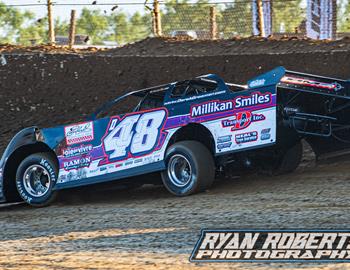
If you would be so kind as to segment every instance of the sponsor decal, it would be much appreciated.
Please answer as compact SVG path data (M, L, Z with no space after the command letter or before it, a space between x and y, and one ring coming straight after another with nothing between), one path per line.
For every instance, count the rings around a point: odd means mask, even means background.
M92 169L88 172L91 173L95 173L100 170L98 169L100 168L94 168L96 169Z
M72 157L89 153L91 150L92 152L93 146L91 145L80 145L82 146L74 147L70 147L66 149L63 149L63 153L64 157Z
M269 128L265 129L264 128L261 132L261 140L269 140L271 138L271 134L270 133L271 129Z
M258 132L254 131L252 132L250 132L239 134L236 135L235 138L236 143L239 144L251 142L256 141L258 137Z
M65 128L65 133L66 141L67 145L71 145L80 143L85 142L92 141L94 138L93 126L93 122L92 121L79 124L67 126Z
M288 76L286 76L281 79L281 82L288 84L300 85L301 86L312 87L319 88L323 89L336 91L336 92L344 88L344 87L337 82L334 82L328 83L312 80L303 78Z
M16 181L16 183L17 189L19 193L23 199L24 200L29 203L32 201L32 197L28 196L26 192L23 189L20 181Z
M252 261L256 262L261 261L274 261L279 262L284 261L288 262L293 261L297 262L310 261L335 262L336 261L350 262L350 231L344 231L322 230L318 231L284 230L203 230L189 260L195 262L200 261L204 262L227 261L237 262L242 261Z
M77 179L83 179L87 177L87 169L79 169L77 172Z
M87 178L87 176L88 170L84 168L74 171L70 171L67 175L62 175L60 178L60 183L68 182L77 180Z
M206 98L218 95L224 94L227 92L225 91L216 91L218 92L207 93L202 95L198 95L185 98L177 98L177 99L165 102L164 105L167 106L174 104L180 103L193 101L199 99Z
M232 135L226 135L228 136L224 136L218 137L217 142L217 143L221 143L230 142L232 138Z
M263 94L259 92L255 92L248 96L240 96L235 98L234 101L235 107L236 109L241 108L249 107L258 105L269 104L272 100L272 96L270 92L265 93Z
M85 167L87 167L90 165L91 161L91 157L87 156L89 157L81 157L67 161L64 161L63 164L64 169L68 171L74 169Z
M67 183L69 181L73 181L78 179L77 175L78 177L77 173L76 173L72 171L68 173L67 178Z
M243 129L247 128L252 122L256 122L265 120L267 118L262 114L255 114L249 111L245 111L243 112L239 112L234 115L232 119L226 119L221 121L222 125L223 128L230 127L231 127L231 131Z
M266 80L264 79L259 79L252 81L251 83L250 81L249 88L253 88L263 86L265 84Z
M148 156L143 158L144 159L144 163L149 163L154 162L155 158L152 156Z
M285 107L284 110L288 115L291 115L299 112L299 108L293 107Z
M228 111L233 109L233 101L229 100L230 101L211 101L191 106L190 116L193 118L206 115Z
M134 164L140 163L143 162L143 159L142 158L134 160Z
M125 161L125 166L126 166L130 165L134 163L134 161L127 161L126 163Z
M221 150L226 148L230 148L232 144L232 142L225 142L227 143L222 143L217 145L218 150Z
M48 171L50 175L52 181L55 182L56 180L56 176L54 170L48 162L47 160L43 159L41 159L40 164L41 165L45 167Z

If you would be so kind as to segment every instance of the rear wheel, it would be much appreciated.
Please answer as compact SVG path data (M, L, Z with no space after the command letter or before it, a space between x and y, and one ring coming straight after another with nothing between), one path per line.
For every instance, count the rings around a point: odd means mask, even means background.
M164 186L166 187L168 191L177 196L185 196L206 190L212 185L215 177L215 164L211 153L204 145L196 141L182 141L177 143L176 143L169 148L166 155L166 163L167 167L165 171L162 172L162 178Z
M283 174L290 173L297 169L297 168L301 162L303 153L303 147L301 141L300 141L286 151L284 153L281 157L279 164L276 171L277 174Z
M30 205L40 207L48 205L56 197L56 193L53 189L57 179L58 173L58 169L55 161L49 153L37 153L29 156L22 161L19 166L17 170L16 177L16 186L19 194L22 199Z

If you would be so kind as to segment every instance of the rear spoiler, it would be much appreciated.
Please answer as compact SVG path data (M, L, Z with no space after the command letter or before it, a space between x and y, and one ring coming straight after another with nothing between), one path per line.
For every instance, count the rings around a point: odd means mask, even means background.
M279 89L280 88L295 90L305 92L320 94L342 98L350 99L350 81L335 78L325 77L320 76L311 74L302 73L291 71L286 70L284 75L281 79L278 85Z
M341 98L350 99L350 81L336 78L325 77L311 74L296 72L287 70L283 67L278 67L266 73L256 77L248 81L246 89L253 89L271 85L277 85L278 88L287 89L318 94L319 94Z

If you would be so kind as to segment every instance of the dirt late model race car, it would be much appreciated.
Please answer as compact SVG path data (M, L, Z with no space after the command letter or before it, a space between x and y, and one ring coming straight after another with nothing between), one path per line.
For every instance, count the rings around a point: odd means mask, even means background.
M247 168L258 168L276 173L287 173L297 168L302 156L302 147L301 140L305 139L312 147L317 157L327 156L350 148L350 120L350 90L348 81L287 71L282 66L249 81L246 85L226 83L217 75L206 75L189 80L171 83L128 93L107 103L100 108L85 122L49 128L30 127L19 132L11 141L5 151L0 162L0 196L2 201L21 200L35 206L47 205L55 196L58 190L127 178L154 172L160 172L164 186L174 195L185 196L208 189L212 185L216 172L228 167ZM127 96L135 96L139 98L139 102L132 112L108 117L97 118L102 113L110 110L113 105L120 104Z

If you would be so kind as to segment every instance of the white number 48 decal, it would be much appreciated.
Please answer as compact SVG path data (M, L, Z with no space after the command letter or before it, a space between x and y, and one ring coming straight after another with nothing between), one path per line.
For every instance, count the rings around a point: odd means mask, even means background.
M109 155L109 159L119 159L127 156L129 152L133 155L139 155L143 153L146 153L152 150L156 147L160 133L162 127L166 116L165 110L159 110L144 113L126 116L126 117L118 123L118 119L112 120L109 129L109 133L103 140L104 149Z

